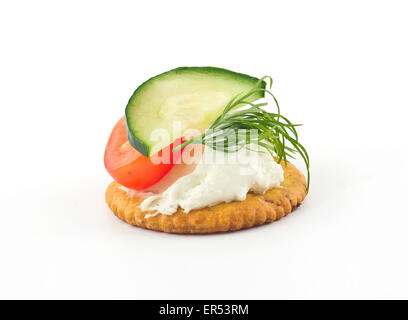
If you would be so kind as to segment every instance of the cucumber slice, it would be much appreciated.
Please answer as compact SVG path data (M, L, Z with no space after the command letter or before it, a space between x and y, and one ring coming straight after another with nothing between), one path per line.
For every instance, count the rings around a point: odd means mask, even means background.
M223 69L214 67L181 67L164 73L149 79L137 88L130 99L125 110L128 139L131 145L144 155L149 157L165 147L178 138L182 136L187 129L197 129L203 132L222 112L228 102L238 94L252 89L258 83L259 88L265 88L265 82L259 82L257 78ZM263 97L264 93L261 91L250 98L251 102Z

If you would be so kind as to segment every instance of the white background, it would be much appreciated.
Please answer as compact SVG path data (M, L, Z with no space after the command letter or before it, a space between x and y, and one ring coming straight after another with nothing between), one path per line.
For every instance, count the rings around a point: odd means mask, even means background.
M0 138L1 142L0 173L0 298L133 298L160 299L191 298L408 298L408 262L407 147L406 120L408 79L407 6L405 1L217 1L5 1L0 3ZM285 114L293 121L306 124L300 130L301 141L307 148L311 158L311 190L303 205L291 215L273 224L233 233L204 236L171 235L131 227L113 216L104 202L104 191L111 179L103 167L103 152L111 128L122 115L128 99L136 87L149 77L179 66L204 66L218 66L258 76L271 75L275 81L273 89Z

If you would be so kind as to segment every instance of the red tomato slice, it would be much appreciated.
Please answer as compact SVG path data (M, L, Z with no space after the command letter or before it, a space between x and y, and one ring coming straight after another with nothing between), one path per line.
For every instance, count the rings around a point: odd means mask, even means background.
M153 185L163 178L180 159L181 155L181 151L175 152L171 150L185 141L184 137L177 139L170 145L149 158L144 156L131 146L128 141L124 116L116 124L110 136L105 150L104 159L105 166L110 175L120 184L130 189L141 190L145 189ZM162 157L162 155L170 155L170 161L157 161L158 157Z

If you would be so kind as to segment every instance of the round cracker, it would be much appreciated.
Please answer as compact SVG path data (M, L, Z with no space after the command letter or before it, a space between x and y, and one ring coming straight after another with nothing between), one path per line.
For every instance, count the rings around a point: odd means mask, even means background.
M258 194L248 193L246 200L220 204L202 209L191 210L187 215L181 207L173 215L158 214L145 219L145 215L152 212L142 211L139 206L144 199L140 197L129 197L117 182L111 182L106 191L106 202L116 216L129 224L148 229L172 233L182 233L197 234L223 232L244 229L278 220L293 211L304 199L306 195L306 181L304 176L294 165L281 163L284 170L284 179L280 187L270 189L264 194Z

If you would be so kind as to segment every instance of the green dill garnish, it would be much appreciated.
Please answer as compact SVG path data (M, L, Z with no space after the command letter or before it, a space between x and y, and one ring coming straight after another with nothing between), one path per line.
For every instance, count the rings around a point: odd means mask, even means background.
M272 157L276 157L279 164L283 159L286 167L288 158L294 158L295 153L299 153L303 159L305 163L307 171L307 192L309 189L310 180L309 161L309 157L305 148L299 143L296 128L302 124L292 124L285 116L281 115L279 105L275 97L270 90L258 86L264 80L270 80L269 89L272 87L272 77L266 76L259 80L258 84L252 89L245 93L240 93L230 100L221 114L204 133L185 142L172 151L176 151L190 144L201 144L206 145L218 151L229 152L234 152L251 143L259 145L268 151ZM265 102L256 103L248 101L248 98L261 91L272 97L277 109L276 113L268 112L261 108L269 104ZM245 106L249 106L246 108L241 108ZM253 134L255 130L257 134Z

